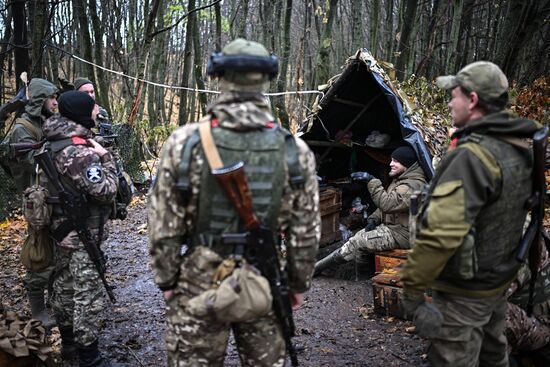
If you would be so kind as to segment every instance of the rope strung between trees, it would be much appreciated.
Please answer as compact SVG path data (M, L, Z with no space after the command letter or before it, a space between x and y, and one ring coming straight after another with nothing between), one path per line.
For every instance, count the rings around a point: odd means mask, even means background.
M170 89L191 91L197 93L219 94L220 91L209 90L203 89L169 85L155 82L125 74L122 72L106 68L100 65L93 63L50 43L45 45L68 55L73 58L79 61L113 74L130 79L148 84L153 86ZM322 91L314 90L309 90L307 91L291 91L267 93L262 93L266 96L300 95L301 94L316 94L323 95Z

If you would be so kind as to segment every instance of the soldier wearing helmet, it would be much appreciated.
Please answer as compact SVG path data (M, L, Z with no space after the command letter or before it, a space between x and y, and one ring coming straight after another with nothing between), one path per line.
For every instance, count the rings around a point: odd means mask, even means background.
M253 209L259 220L276 235L283 234L286 241L286 266L292 304L297 307L302 303L302 294L310 287L315 257L320 236L320 217L314 156L305 143L280 127L275 121L263 92L268 82L278 73L278 61L261 44L237 38L209 59L208 74L219 79L221 94L207 109L207 114L197 123L188 124L175 131L164 144L156 181L151 191L148 211L150 248L156 283L163 292L167 307L167 330L168 366L222 366L230 331L233 331L243 366L283 366L285 359L285 344L279 323L271 308L255 314L239 299L221 314L215 314L222 294L212 303L205 302L205 313L195 312L196 301L215 288L213 278L223 267L224 261L236 257L235 248L223 241L223 234L240 232L244 230L236 211L220 186L213 178L206 155L209 147L202 143L199 128L211 131L213 142L224 164L229 165L242 160L252 199ZM251 311L253 315L246 321L234 322L220 317L233 312L236 308Z

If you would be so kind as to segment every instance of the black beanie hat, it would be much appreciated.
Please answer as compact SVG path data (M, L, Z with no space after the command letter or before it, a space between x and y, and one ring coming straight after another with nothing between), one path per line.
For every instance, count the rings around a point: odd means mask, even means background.
M392 152L391 157L402 164L403 165L408 168L418 161L415 153L413 149L409 146L401 146L396 149Z
M95 105L95 100L86 93L78 91L69 91L64 93L59 97L58 104L59 113L63 116L89 129L95 126L95 122L92 118L93 109Z

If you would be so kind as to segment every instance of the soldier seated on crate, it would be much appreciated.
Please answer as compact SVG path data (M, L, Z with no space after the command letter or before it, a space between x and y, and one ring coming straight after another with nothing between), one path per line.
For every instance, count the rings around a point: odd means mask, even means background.
M410 249L408 228L410 197L413 192L422 189L426 183L426 178L423 171L418 162L414 150L408 146L400 146L392 152L389 176L393 179L386 191L379 179L366 172L355 172L351 178L368 182L368 190L378 209L368 217L366 227L358 232L341 247L316 263L315 268L315 275L328 268L356 259L357 264L357 270L359 274L368 272L367 265L367 255L373 252L395 249Z

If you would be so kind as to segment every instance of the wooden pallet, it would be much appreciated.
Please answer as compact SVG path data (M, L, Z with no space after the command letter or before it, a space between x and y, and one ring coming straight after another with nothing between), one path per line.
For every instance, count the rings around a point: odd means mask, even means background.
M339 227L340 212L342 207L341 196L341 190L338 188L329 186L321 189L319 194L320 196L320 208L322 224L321 233L320 245L325 246L335 242L341 240L341 234Z
M409 250L391 250L377 253L375 257L375 267L377 275L372 278L373 295L374 305L374 310L377 315L384 316L391 316L404 319L404 313L402 304L403 294L402 284L400 280L400 275L401 267L406 261Z

